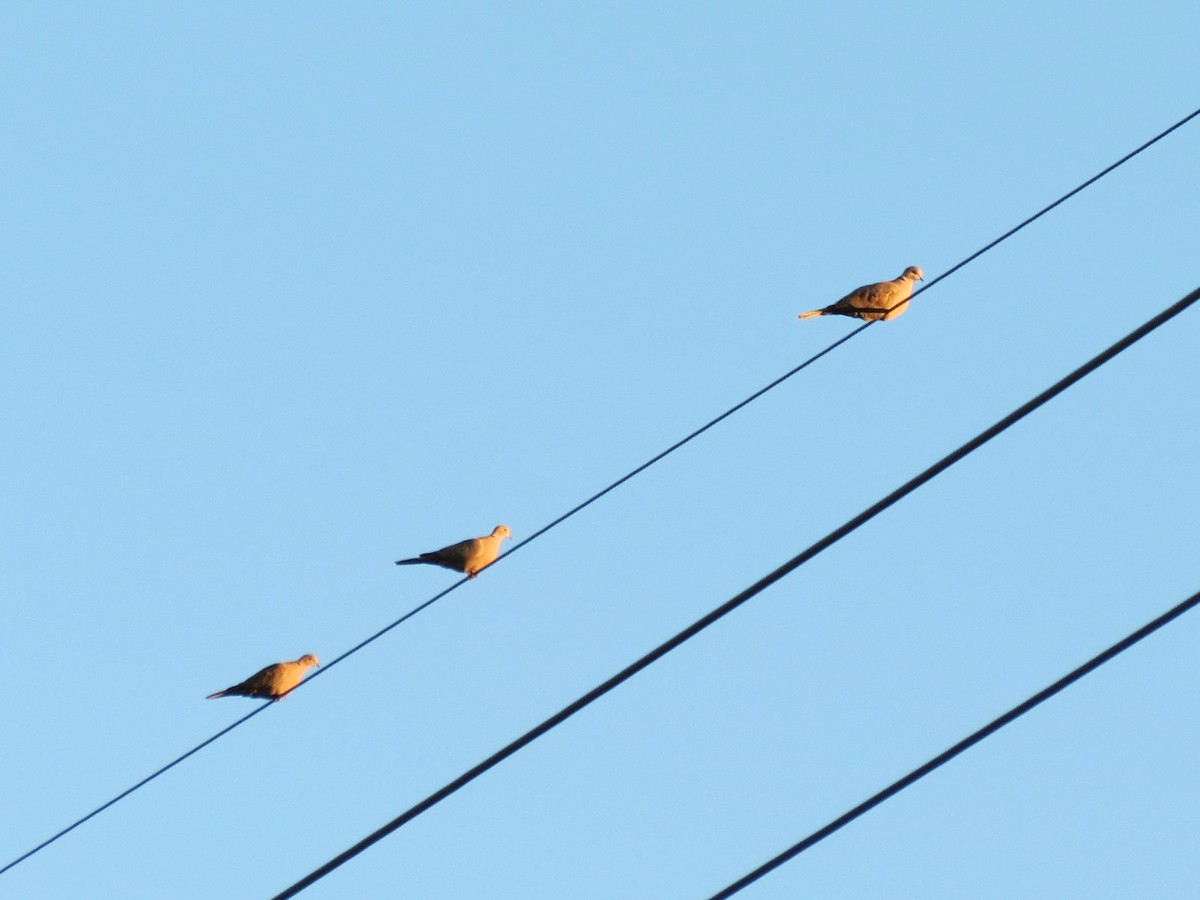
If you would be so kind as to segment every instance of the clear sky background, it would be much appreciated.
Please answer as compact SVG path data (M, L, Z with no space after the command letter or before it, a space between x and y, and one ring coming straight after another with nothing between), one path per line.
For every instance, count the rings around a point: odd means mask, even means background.
M269 663L311 652L329 660L452 582L454 573L391 562L507 523L519 540L857 325L795 315L916 263L930 279L1200 105L1195 2L1081 3L148 4L7 3L0 11L2 320L3 712L0 853L5 863L254 707L254 701L203 699ZM931 290L901 320L876 326L695 442L0 879L3 898L263 898L279 891L774 568L1200 283L1200 122L1193 123ZM314 898L693 898L706 897L1199 588L1200 310L1193 309L1012 430L578 716L307 891ZM1195 897L1200 886L1198 615L1193 614L749 889L746 898Z

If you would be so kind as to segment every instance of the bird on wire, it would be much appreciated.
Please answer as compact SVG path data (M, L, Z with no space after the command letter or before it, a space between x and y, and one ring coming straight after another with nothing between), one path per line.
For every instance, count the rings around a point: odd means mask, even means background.
M241 696L278 701L301 682L308 668L319 665L317 657L311 654L306 654L297 660L281 662L269 665L240 683L210 695L205 699L213 699L228 696Z
M417 557L395 561L397 565L432 564L464 573L470 578L475 578L479 571L496 560L499 555L501 542L512 534L506 525L498 525L490 535L473 538L456 543L435 551L422 553Z
M799 314L799 319L830 315L843 315L870 321L895 319L907 310L915 280L924 280L922 270L916 266L909 266L897 279L859 287L831 305Z

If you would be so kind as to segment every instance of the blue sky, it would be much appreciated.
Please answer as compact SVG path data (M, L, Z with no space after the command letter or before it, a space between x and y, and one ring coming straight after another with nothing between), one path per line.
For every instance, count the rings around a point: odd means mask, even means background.
M202 699L269 663L311 652L330 659L451 583L452 573L391 562L507 523L520 539L855 326L840 318L798 322L796 314L916 263L932 278L1199 105L1194 57L1195 3L1051 4L427 4L11 4L1 10L4 198L2 408L6 701L0 854L6 862L254 707L250 701ZM2 897L266 897L284 888L790 557L1200 283L1199 124L1193 123L931 290L901 320L877 326L651 470L0 879ZM588 710L307 891L320 897L706 897L1197 589L1200 313L1193 310ZM1193 897L1200 882L1195 651L1200 621L1187 617L745 892L752 898Z

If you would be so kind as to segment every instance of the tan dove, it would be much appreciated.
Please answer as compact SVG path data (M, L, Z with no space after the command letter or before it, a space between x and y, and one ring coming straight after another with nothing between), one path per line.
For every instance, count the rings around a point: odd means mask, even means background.
M307 669L319 665L317 657L311 654L307 654L296 660L271 664L240 683L219 692L210 695L205 699L212 699L227 696L243 696L277 701L294 688L301 682Z
M406 565L427 563L466 573L469 578L475 578L479 571L496 560L499 554L502 540L512 536L508 526L498 525L490 535L465 540L435 551L423 553L418 557L395 561L397 565Z
M869 321L894 319L907 310L914 280L923 280L923 272L918 266L908 266L900 277L893 280L859 287L835 303L825 307L800 314L799 319L828 315L844 315Z

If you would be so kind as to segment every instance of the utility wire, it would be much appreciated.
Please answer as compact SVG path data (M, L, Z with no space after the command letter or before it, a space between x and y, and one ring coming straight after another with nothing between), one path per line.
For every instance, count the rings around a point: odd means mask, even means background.
M787 849L753 871L712 896L709 900L725 900L781 865L803 852L999 730L1145 638L1200 604L1200 591L1116 643L1060 679L1011 709L943 752Z
M661 460L846 342L873 323L867 323L837 340L769 384L595 494L516 544L485 568L489 568L565 521ZM273 705L269 700L208 738L0 868L2 875L141 788ZM315 670L312 675L282 696L301 688L468 582L469 578L462 578L412 609L399 618Z
M868 321L831 344L658 454L514 545L489 566L495 564L516 552L682 447L869 328L874 322ZM930 281L911 295L913 299L1007 239L1184 125L1200 114L1197 109L1093 176ZM272 704L265 703L53 835L0 869L0 875L29 858L258 714ZM464 577L324 665L297 686L294 690L313 680L466 583Z
M287 900L460 789L655 662L905 497L1110 360L1200 299L1200 287L1192 292L940 460L767 575L524 734L277 895L272 900Z

